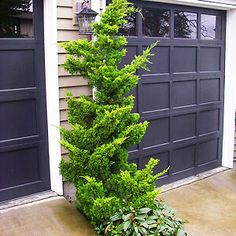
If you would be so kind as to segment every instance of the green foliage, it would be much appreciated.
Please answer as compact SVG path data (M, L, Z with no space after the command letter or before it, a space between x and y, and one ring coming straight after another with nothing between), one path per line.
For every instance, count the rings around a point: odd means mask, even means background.
M183 221L175 216L175 212L164 203L160 201L156 201L151 208L134 208L130 207L128 208L124 208L118 212L113 215L108 222L97 227L97 231L99 235L112 236L124 235L143 236L149 235L150 236L185 236L187 235L183 228Z
M67 59L64 65L65 69L73 74L79 73L88 81L91 86L96 87L96 94L95 99L82 96L76 99L70 93L67 100L70 129L60 128L62 136L61 144L68 152L68 159L60 161L60 170L65 180L72 182L77 187L76 204L79 210L97 227L108 221L110 217L124 207L127 208L132 207L136 209L153 206L158 192L155 188L155 183L160 175L166 171L153 176L153 169L158 161L151 159L144 170L138 170L136 164L128 164L128 147L139 143L146 131L149 122L139 122L139 114L132 113L134 105L134 99L132 95L127 95L134 87L138 83L139 77L135 74L137 69L141 68L146 69L151 56L151 50L155 44L147 48L142 55L136 56L130 64L120 68L118 66L127 51L124 47L127 43L125 37L117 35L119 28L126 22L125 17L136 10L125 0L113 0L101 17L100 22L93 25L95 38L93 41L83 40L73 41L62 44L67 53Z
M153 169L158 162L158 161L154 159L150 159L149 163L145 166L147 167L142 170L138 170L130 171L126 170L121 172L117 174L113 174L107 181L106 187L109 191L113 193L121 199L126 206L131 206L135 208L145 207L143 206L149 207L153 205L155 198L159 192L159 191L155 189L155 183L160 175L158 174L153 176Z

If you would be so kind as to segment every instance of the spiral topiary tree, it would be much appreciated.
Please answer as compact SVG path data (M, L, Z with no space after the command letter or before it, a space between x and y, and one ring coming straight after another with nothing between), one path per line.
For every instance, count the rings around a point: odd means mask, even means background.
M154 159L150 160L145 169L138 170L136 164L128 164L128 147L140 142L148 126L148 122L139 123L139 114L131 113L134 106L134 96L126 96L138 83L139 78L135 73L138 68L147 69L147 65L150 61L152 45L145 50L142 55L135 56L132 62L122 68L117 67L127 52L124 47L127 43L126 38L122 36L117 36L120 27L126 23L125 17L132 13L136 10L126 0L113 0L101 17L100 22L93 25L95 40L82 40L67 42L62 44L67 53L67 57L64 68L72 74L81 74L96 91L95 99L83 96L75 100L70 93L67 101L68 107L68 121L70 125L70 129L61 128L62 139L61 143L64 148L68 150L68 159L60 162L60 170L65 179L76 186L76 204L79 210L97 227L107 221L113 215L124 207L132 207L136 209L144 207L152 207L158 192L155 188L155 182L161 174L153 175L153 169L158 161Z

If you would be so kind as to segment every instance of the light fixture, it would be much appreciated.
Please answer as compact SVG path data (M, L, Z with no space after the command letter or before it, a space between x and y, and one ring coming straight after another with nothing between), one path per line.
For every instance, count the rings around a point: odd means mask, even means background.
M92 34L92 31L91 24L95 22L95 19L98 14L98 13L90 8L89 4L89 0L84 0L84 1L80 6L80 8L78 5L78 12L76 12L77 20L79 28L79 34L88 35Z

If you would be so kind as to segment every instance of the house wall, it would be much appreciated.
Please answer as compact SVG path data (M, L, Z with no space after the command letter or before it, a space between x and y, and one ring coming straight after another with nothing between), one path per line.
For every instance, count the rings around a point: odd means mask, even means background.
M88 87L87 81L83 79L80 75L74 76L71 75L63 69L62 65L65 60L65 51L58 45L58 64L59 86L59 92L60 114L60 123L62 127L68 127L66 107L66 101L65 103L66 94L69 90L76 97L83 95L89 96L92 95L91 88ZM78 26L74 24L75 9L74 8L74 0L57 0L57 29L58 43L70 40L75 40L85 38L89 36L82 36L78 34ZM62 156L65 156L67 154L65 150L62 150Z
M72 92L74 97L78 97L82 95L92 96L92 89L88 86L88 82L79 75L73 76L64 70L62 65L64 62L66 57L64 49L58 45L58 68L59 90L59 95L60 117L60 126L68 128L67 115L67 107L65 99L68 91ZM89 36L78 35L78 27L75 22L75 1L71 0L57 0L57 39L58 43L66 41L87 38L89 39ZM68 183L64 182L64 196L70 200L74 195L74 189L72 185ZM62 158L65 158L68 152L61 147Z

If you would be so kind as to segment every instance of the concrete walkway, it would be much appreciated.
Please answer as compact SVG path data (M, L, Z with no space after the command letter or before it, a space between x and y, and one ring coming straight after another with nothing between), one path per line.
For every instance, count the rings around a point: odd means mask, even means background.
M213 176L176 189L171 190L160 195L160 198L166 200L168 204L177 210L178 216L189 221L185 226L189 236L236 236L236 171L229 170L220 173ZM0 236L95 236L93 229L79 213L62 197L53 197L53 198L0 211Z
M202 180L161 194L160 198L164 199L170 206L175 208L179 217L188 221L185 228L189 236L236 236L236 171L228 170Z

